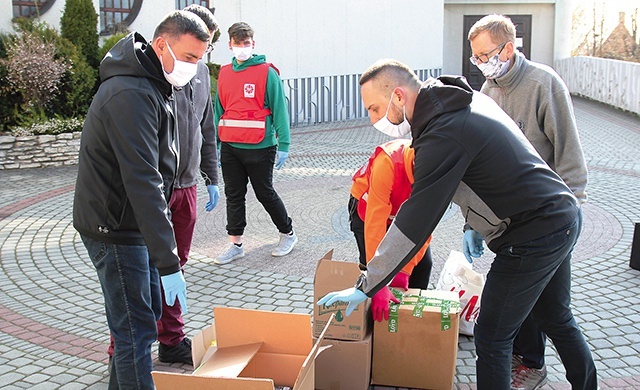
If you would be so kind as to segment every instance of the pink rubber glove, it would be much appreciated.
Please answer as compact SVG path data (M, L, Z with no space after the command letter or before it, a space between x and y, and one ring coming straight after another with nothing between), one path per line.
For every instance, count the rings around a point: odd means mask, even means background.
M401 303L393 294L387 285L380 290L372 297L371 308L372 316L374 320L380 322L388 320L389 316L389 301L396 303Z
M396 274L396 275L390 284L389 287L400 288L406 290L408 290L409 286L409 281L410 275L405 272L401 271Z

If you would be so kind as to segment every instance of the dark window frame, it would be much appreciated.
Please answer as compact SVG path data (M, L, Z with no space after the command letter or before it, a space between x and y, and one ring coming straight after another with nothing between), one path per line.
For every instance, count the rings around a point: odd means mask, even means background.
M34 0L12 0L13 17L24 17L31 18L40 15L40 16L47 12L55 2L55 0L37 0L38 4L37 13L36 12L36 8L34 5ZM33 8L28 16L22 15L22 8ZM20 14L16 15L15 12L15 7L20 7Z
M209 9L210 1L211 0L175 0L176 6L176 10L180 10L186 7L187 6L195 3L203 6Z
M130 0L133 4L129 10L129 8L115 7L108 7L99 5L99 9L100 27L101 28L100 35L106 36L113 34L115 26L103 26L103 18L107 12L114 13L112 14L118 13L127 14L118 24L123 27L129 27L131 24L137 17L139 13L142 6L143 0ZM109 0L101 0L100 3L102 3ZM111 0L112 4L116 0ZM106 22L106 17L104 19Z

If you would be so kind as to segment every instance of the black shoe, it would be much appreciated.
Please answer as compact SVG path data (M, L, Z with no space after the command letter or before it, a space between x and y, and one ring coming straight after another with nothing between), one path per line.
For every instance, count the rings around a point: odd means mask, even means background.
M186 364L193 365L192 355L191 348L191 341L186 336L180 343L175 346L171 347L165 345L161 343L159 344L158 353L158 358L160 362L167 363L181 363Z

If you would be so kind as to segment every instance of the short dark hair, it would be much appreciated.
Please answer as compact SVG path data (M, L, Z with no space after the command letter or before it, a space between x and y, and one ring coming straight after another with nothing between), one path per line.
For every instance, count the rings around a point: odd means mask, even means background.
M392 59L380 59L370 66L361 76L359 80L359 85L361 86L368 81L372 80L376 83L376 87L383 93L391 92L389 91L398 86L408 86L419 85L421 82L413 70L402 62Z
M252 29L250 25L245 22L235 22L230 28L229 26L228 32L230 40L238 41L242 41L248 38L253 38L254 34L254 30Z
M157 26L154 33L154 40L161 36L168 36L174 38L178 38L185 34L189 34L193 36L197 39L204 42L209 42L211 37L206 25L202 19L191 12L179 11L172 11L166 15Z
M184 8L183 7L183 11L192 12L203 20L209 31L214 33L218 30L219 26L217 21L212 12L207 8L199 4L194 3Z

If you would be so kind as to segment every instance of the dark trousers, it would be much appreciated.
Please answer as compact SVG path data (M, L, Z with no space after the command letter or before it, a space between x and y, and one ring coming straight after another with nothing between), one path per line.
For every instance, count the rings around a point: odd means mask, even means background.
M522 356L522 364L527 367L531 368L540 369L544 366L545 361L546 335L542 332L533 319L530 314L525 320L519 330L514 341L513 354ZM582 232L582 218L579 218L578 233Z
M292 221L289 217L283 202L273 187L273 172L277 147L275 146L263 149L241 149L233 147L226 143L222 143L220 159L225 188L227 215L227 224L226 228L229 235L236 236L243 235L246 224L246 200L247 186L250 181L257 199L262 204L280 233L290 233L292 229Z
M540 329L550 337L566 369L566 376L573 389L597 390L596 368L588 345L572 314L571 305L571 254L578 237L582 218L580 213L574 222L555 232L534 240L515 246L505 246L498 251L488 273L482 296L482 306L474 330L474 340L477 354L476 371L478 390L508 389L510 385L510 365L514 338L528 314Z
M546 344L546 336L539 328L531 316L528 316L523 323L514 340L513 354L522 356L522 364L530 368L541 369L544 364L544 356Z
M366 256L364 226L364 222L357 213L358 200L351 195L348 204L350 228L354 235L359 252L359 260L362 265L366 265ZM427 289L429 283L432 266L432 260L431 249L429 246L423 257L416 267L413 270L409 279L409 288Z

